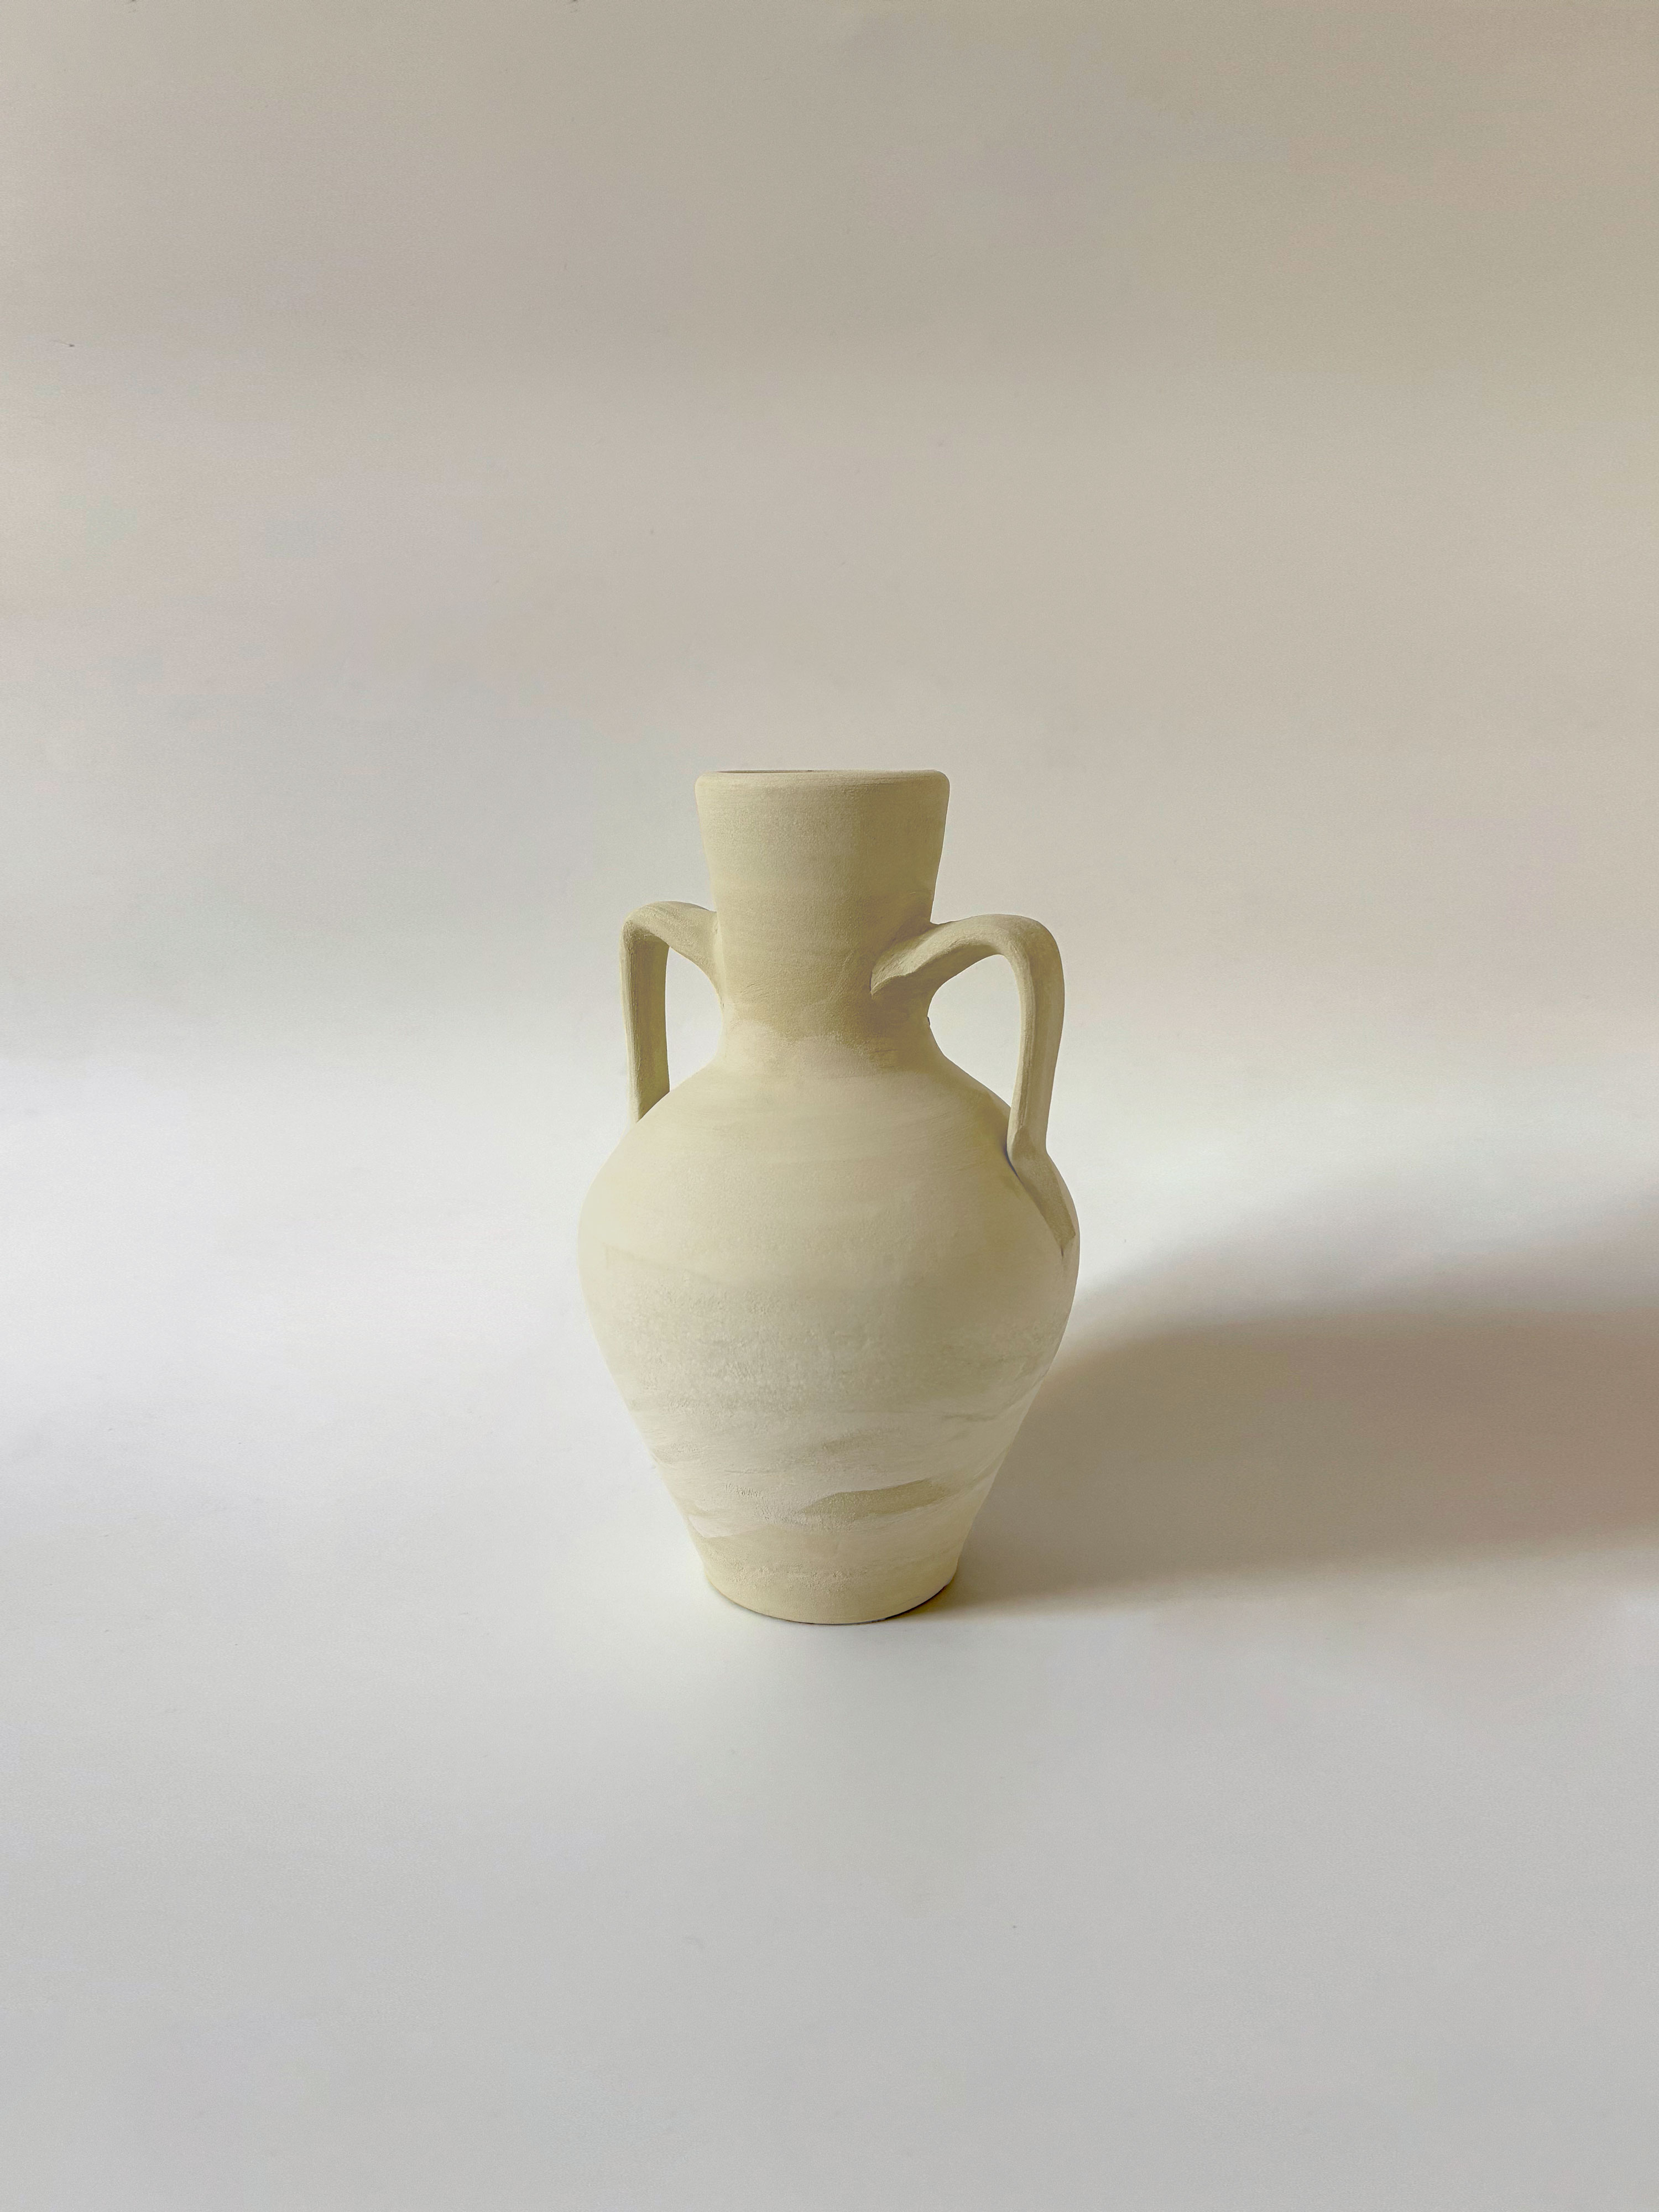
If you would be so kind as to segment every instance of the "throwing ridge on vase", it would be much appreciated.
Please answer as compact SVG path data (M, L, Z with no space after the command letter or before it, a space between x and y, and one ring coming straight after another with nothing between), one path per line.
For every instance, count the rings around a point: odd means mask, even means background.
M1055 941L1039 922L999 914L935 925L932 910L950 789L940 772L730 771L700 777L696 795L715 906L642 906L623 925L622 970L635 1121L589 1192L579 1232L582 1285L602 1352L687 1522L714 1589L748 1608L787 1620L830 1624L877 1620L920 1605L951 1582L967 1533L1060 1341L1077 1282L1078 1228L1070 1195L1046 1152L1046 1130L1063 1012L1063 975ZM928 1006L941 984L991 953L1007 958L1018 981L1022 1036L1012 1109L946 1059L933 1036ZM670 949L696 963L720 994L723 1036L709 1065L669 1089L663 988Z

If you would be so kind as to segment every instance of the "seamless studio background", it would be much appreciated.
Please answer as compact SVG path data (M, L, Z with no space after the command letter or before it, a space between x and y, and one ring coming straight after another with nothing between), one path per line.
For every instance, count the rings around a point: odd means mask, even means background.
M8 2191L33 2212L641 2212L641 2207L1626 2212L1659 2199L1659 907L1655 881L1659 17L1621 4L1117 5L435 0L16 0L4 12L4 1490ZM954 786L939 913L1033 912L1061 942L1070 1005L1051 1141L1083 1215L1084 1280L1072 1334L945 1598L879 1629L792 1629L714 1600L598 1361L574 1285L574 1215L624 1110L614 939L632 905L706 895L690 793L707 766L940 766ZM1006 1095L1012 986L988 966L939 1001L945 1048ZM715 1035L707 987L674 973L672 1060L684 1073Z

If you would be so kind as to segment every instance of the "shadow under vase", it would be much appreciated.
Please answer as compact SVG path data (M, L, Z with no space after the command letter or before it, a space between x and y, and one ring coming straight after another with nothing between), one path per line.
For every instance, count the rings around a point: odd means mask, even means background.
M1659 1310L1643 1307L1600 1310L1425 1309L1277 1315L1127 1335L1090 1327L1051 1372L1012 1449L941 1607L1104 1602L1133 1586L1580 1547L1659 1531Z

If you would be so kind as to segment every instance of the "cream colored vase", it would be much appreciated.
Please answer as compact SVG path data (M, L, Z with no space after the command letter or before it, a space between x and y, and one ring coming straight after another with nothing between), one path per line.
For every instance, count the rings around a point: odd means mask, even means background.
M582 1280L594 1328L613 1376L686 1520L712 1584L744 1607L794 1621L846 1623L878 1620L921 1604L951 1580L966 1534L1060 1340L1075 1289L1079 1238L1073 1206L1044 1146L1064 999L1060 954L1041 924L1004 915L937 924L930 919L950 787L941 773L760 772L708 774L696 789L715 907L647 905L623 926L623 978L635 1121L589 1193L580 1231ZM943 1055L929 1028L929 1002L941 984L990 953L1008 959L1018 981L1022 1038L1012 1109ZM724 1030L712 1063L669 1090L663 986L670 949L694 961L714 982Z

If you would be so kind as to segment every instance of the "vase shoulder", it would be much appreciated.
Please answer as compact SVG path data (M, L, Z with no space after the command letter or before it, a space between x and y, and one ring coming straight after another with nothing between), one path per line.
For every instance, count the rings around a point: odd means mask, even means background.
M583 1236L677 1265L781 1278L843 1271L854 1284L907 1273L920 1277L974 1260L998 1266L1007 1277L1065 1274L1046 1226L1008 1162L1003 1141L1008 1109L994 1094L941 1057L938 1068L872 1071L811 1081L777 1082L714 1064L679 1085L627 1133L595 1182L585 1212Z

